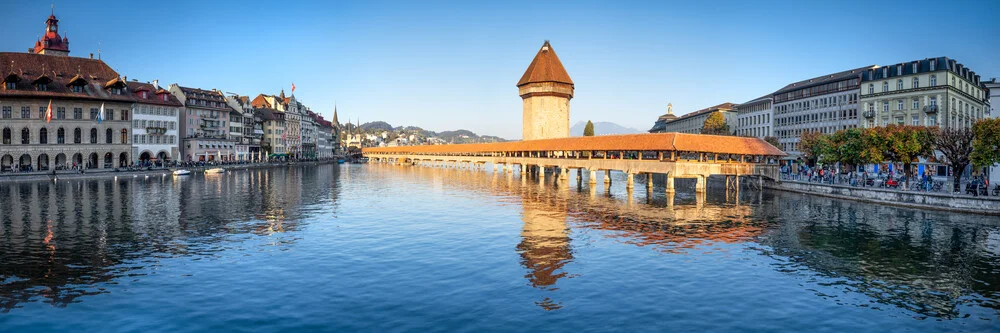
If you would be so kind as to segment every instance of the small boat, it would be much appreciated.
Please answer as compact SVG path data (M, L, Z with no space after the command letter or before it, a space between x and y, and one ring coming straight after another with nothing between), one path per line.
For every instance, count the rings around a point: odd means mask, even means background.
M173 175L179 176L188 175L190 174L190 171L186 170L177 170L173 172Z
M212 168L204 171L207 174L224 173L226 169L222 168Z
M345 162L345 160L341 158L342 159L338 159L337 162L339 164L344 164Z

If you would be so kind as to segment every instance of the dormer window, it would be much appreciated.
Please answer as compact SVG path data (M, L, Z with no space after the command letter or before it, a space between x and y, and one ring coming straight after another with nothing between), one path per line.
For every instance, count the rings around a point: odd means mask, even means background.
M73 85L72 87L72 91L75 93L82 93L84 90L83 86L77 85Z
M48 85L43 83L40 83L36 84L36 89L39 91L47 91L47 89Z
M13 90L16 89L16 82L6 82L5 85L5 89L9 90Z
M110 89L111 93L111 94L120 95L122 94L122 89L118 87L113 87Z
M160 97L161 97L163 101L168 101L168 97L167 94L161 94Z
M140 97L143 99L147 99L148 97L148 93L145 91L141 91L140 93Z

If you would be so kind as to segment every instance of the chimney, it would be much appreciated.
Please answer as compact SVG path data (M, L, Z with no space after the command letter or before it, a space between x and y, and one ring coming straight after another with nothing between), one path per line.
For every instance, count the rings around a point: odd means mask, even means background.
M90 56L91 61L93 58L94 60L94 54L92 53L89 54Z
M152 83L154 87L154 88L158 90L160 88L158 84L158 79L154 79Z

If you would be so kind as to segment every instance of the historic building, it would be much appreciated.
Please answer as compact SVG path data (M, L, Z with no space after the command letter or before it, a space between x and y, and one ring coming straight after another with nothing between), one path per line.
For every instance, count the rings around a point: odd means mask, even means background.
M1000 81L997 80L997 78L993 78L989 81L984 81L982 82L987 90L988 100L988 105L986 109L986 117L1000 118L1000 105L996 104L1000 102Z
M308 158L313 158L317 157L318 141L317 125L316 120L314 117L315 113L305 107L300 122L301 157Z
M130 139L131 107L135 100L129 92L123 78L100 59L69 57L68 39L59 36L57 18L53 15L47 19L45 34L28 53L0 52L0 130L0 172L19 171L40 171L76 167L92 169L105 169L126 166L132 162ZM51 120L45 119L51 104Z
M256 117L258 117L262 120L263 138L261 145L262 153L266 159L281 157L287 157L287 152L285 144L285 113L266 107L255 107L254 112Z
M523 121L522 140L529 140L570 137L569 122L570 102L574 92L574 84L549 42L546 40L517 84L519 94L523 101Z
M238 140L235 148L238 161L261 161L264 157L260 145L263 138L263 128L262 119L255 113L251 102L248 96L234 95L226 96L227 102L233 110L240 110L239 117L241 123L238 129L241 131L241 135L234 139ZM231 115L230 121L235 122L237 118L235 118ZM231 134L235 127L231 127Z
M229 135L229 117L232 110L227 103L223 94L215 89L211 90L183 87L173 83L168 89L184 106L180 118L180 134L182 138L180 149L184 161L230 161L235 160L235 147L236 143Z
M868 66L808 79L790 84L775 92L772 97L773 131L780 144L779 148L788 153L791 160L799 156L798 146L801 134L805 132L833 133L839 130L858 127L858 112L859 89L862 73L877 66Z
M770 94L735 106L736 111L735 132L738 136L743 136L763 138L768 136L772 136L772 128L773 124L772 119L773 114L772 103L772 96Z
M139 162L162 163L176 160L180 155L179 143L180 143L179 118L183 105L174 95L159 86L154 79L153 83L127 82L128 89L137 102L132 105L132 149L131 153Z
M722 113L726 119L726 122L729 126L731 130L734 128L735 112L733 111L735 104L727 102L721 104L695 111L679 117L674 116L672 110L672 105L668 105L668 113L659 117L653 128L648 131L651 133L674 132L682 133L701 134L705 120L714 113Z
M984 118L988 105L988 98L985 86L978 75L953 59L939 57L901 63L887 66L871 68L862 73L860 95L861 103L864 116L860 124L865 127L884 126L890 124L968 128L977 120Z

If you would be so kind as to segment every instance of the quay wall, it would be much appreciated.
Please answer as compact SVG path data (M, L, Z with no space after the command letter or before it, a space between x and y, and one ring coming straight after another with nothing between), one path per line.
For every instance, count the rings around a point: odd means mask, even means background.
M786 181L785 182L764 184L766 188L810 195L815 195L889 205L915 208L939 210L1000 216L1000 197L973 196L947 193L934 193L910 191L903 191L865 187L858 187L838 185L806 183Z
M88 170L84 173L80 173L69 171L59 171L55 176L60 180L83 179L96 179L120 177L125 177L168 174L180 169L188 170L193 173L202 172L207 169L221 167L230 170L236 170L283 167L302 165L312 165L337 163L337 160L327 160L325 161L306 161L296 162L292 165L285 163L269 163L238 165L210 166L167 168L162 168L150 170L130 171L126 171L116 172L111 169L94 169ZM50 173L34 173L8 174L0 175L0 184L7 183L35 182L40 181L53 181L53 175Z

